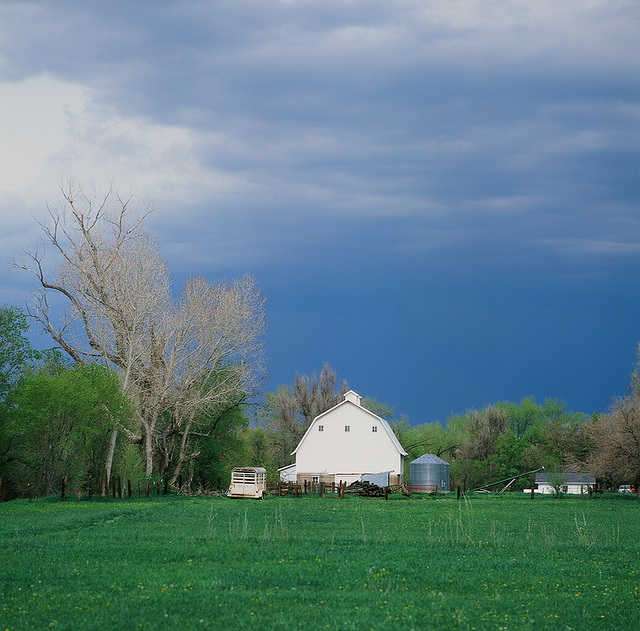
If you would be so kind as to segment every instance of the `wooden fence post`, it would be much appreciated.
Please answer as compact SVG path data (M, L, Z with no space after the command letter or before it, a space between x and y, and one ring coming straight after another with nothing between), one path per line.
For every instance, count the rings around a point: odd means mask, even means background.
M92 499L93 492L92 481L92 475L89 475L88 478L88 498L90 502Z
M149 497L150 485L150 481L147 477L146 488L146 495L147 499Z

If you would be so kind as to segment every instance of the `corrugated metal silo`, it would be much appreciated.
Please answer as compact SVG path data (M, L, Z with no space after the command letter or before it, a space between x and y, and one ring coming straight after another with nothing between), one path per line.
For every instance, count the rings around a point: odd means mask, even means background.
M450 464L439 457L432 454L425 454L410 463L410 475L409 490L417 492L436 491L450 491Z

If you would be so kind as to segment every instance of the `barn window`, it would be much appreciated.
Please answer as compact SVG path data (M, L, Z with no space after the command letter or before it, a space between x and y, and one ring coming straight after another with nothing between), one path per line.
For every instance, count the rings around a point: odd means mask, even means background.
M319 425L318 427L318 431L322 432L324 430L324 426L323 425Z
M345 425L345 432L350 432L350 427L349 425Z
M373 433L377 432L377 428L378 430L377 426L372 426L372 432L375 432Z

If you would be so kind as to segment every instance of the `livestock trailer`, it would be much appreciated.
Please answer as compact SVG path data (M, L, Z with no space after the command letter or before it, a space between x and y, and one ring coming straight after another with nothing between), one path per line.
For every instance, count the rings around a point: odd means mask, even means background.
M232 469L231 476L231 483L227 492L227 496L234 498L247 498L263 499L266 493L266 469L261 467L238 467Z

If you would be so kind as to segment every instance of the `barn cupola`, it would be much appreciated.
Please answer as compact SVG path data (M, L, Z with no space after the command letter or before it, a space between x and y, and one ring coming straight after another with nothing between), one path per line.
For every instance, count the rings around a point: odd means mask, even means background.
M359 394L352 390L351 390L344 394L344 400L353 403L358 406L361 406L361 398Z

